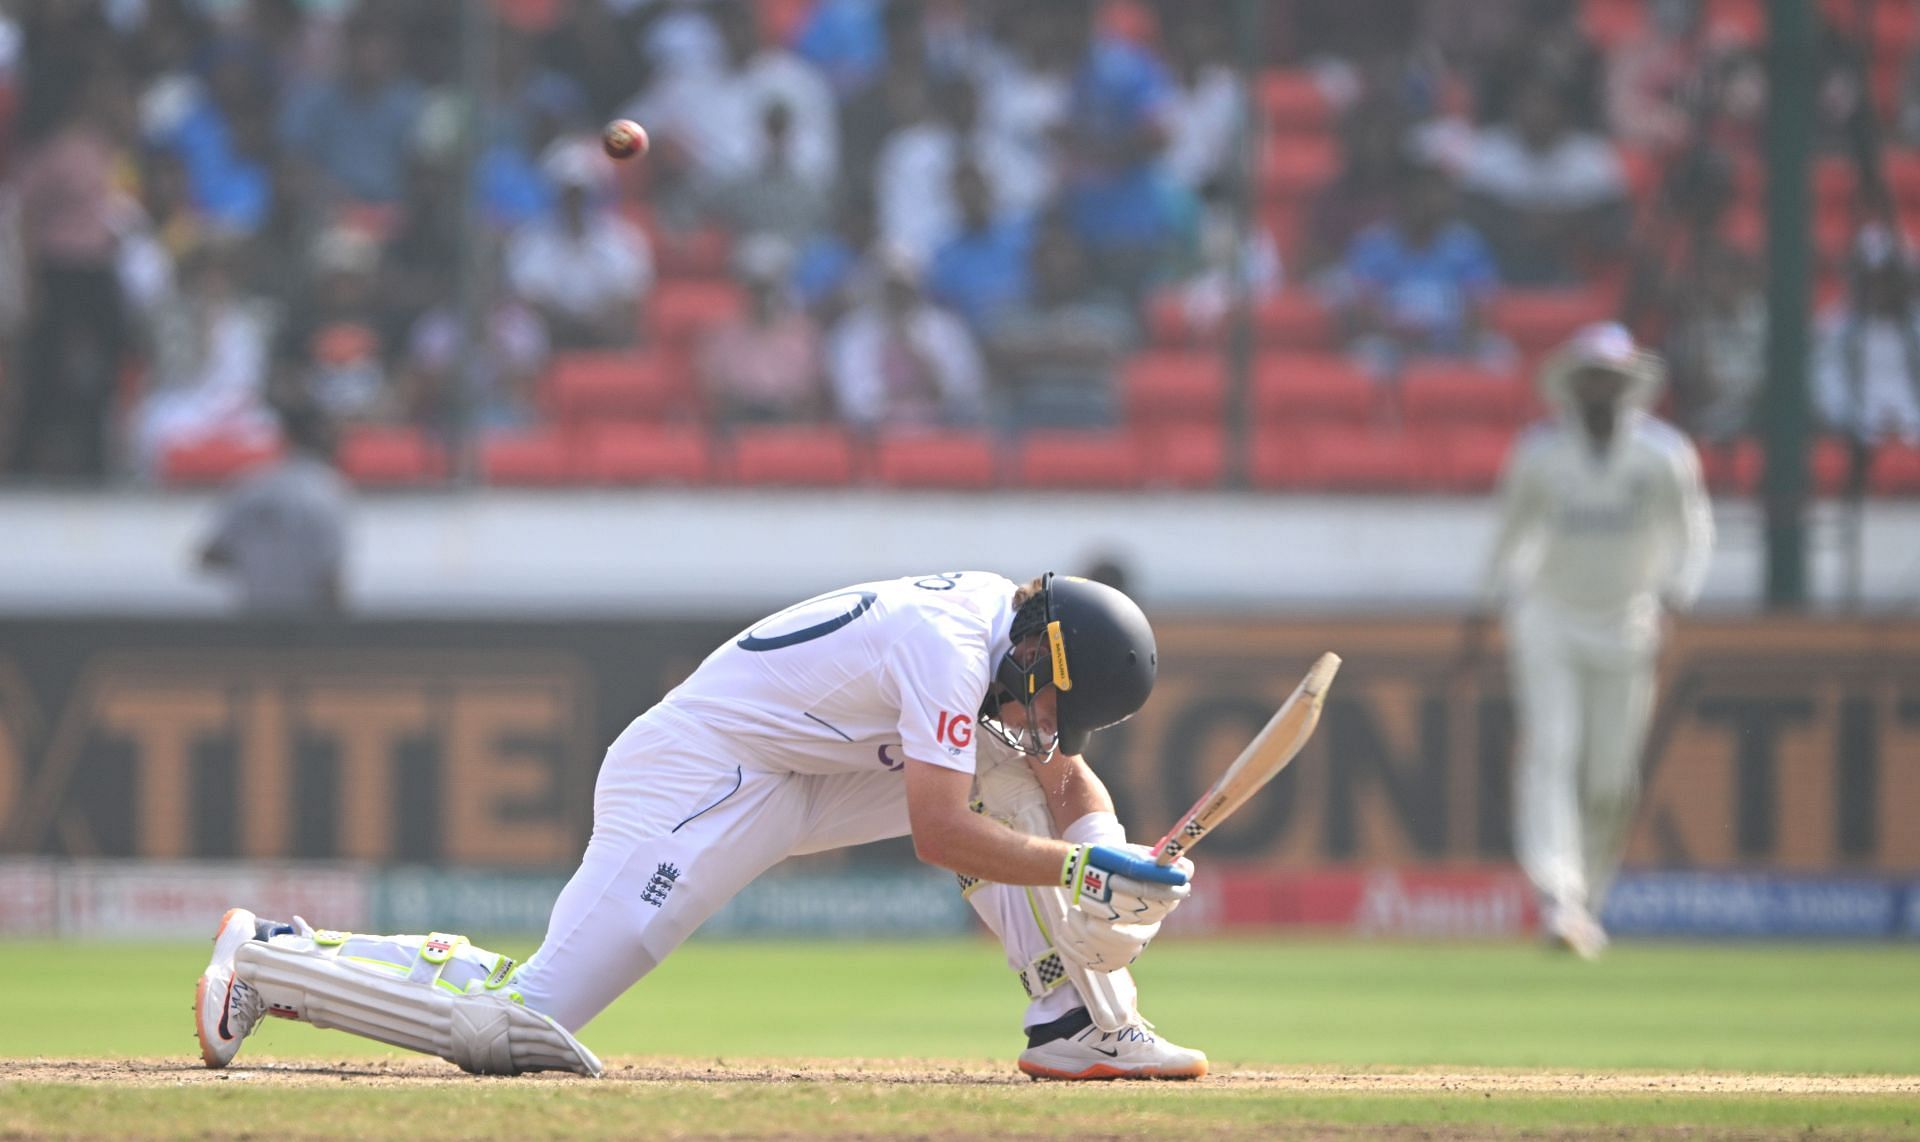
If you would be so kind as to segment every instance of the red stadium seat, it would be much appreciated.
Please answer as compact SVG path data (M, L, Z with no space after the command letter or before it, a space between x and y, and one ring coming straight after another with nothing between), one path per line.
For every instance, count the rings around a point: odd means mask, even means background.
M165 484L180 486L224 483L277 458L281 449L273 439L216 437L168 448L161 459L159 476Z
M1254 365L1253 398L1255 416L1263 423L1364 423L1374 416L1379 404L1379 388L1370 375L1344 357L1334 354L1270 353L1260 356Z
M443 447L418 429L407 427L377 427L367 426L349 430L340 441L339 456L341 470L356 483L369 486L414 486L433 483L446 478L447 462Z
M1225 476L1227 460L1226 434L1217 424L1180 424L1141 434L1141 444L1145 457L1146 479L1154 486L1184 489L1204 489L1218 487Z
M565 422L662 417L685 409L693 400L681 376L660 355L616 351L562 353L555 357L543 382L544 402L554 416Z
M739 316L744 309L744 296L737 286L727 281L681 280L662 282L649 299L651 326L656 337L670 347L684 348L698 342L706 332Z
M1456 427L1433 436L1430 448L1431 476L1436 486L1449 491L1479 493L1491 491L1496 485L1516 434L1510 429L1486 427Z
M1329 309L1319 296L1305 290L1287 290L1263 300L1258 307L1256 321L1260 341L1264 344L1292 349L1317 351L1332 349L1336 343L1335 321Z
M1573 289L1512 290L1496 294L1489 305L1488 316L1490 325L1511 339L1524 355L1535 355L1555 348L1583 325L1612 319L1616 313L1615 298L1610 291Z
M1252 432L1249 443L1248 472L1249 482L1256 488L1275 490L1303 489L1307 482L1301 440L1307 431L1295 427L1260 424Z
M1814 492L1821 496L1836 496L1844 494L1851 475L1852 453L1851 446L1845 438L1835 435L1823 435L1812 442L1808 454L1809 481ZM1764 481L1764 462L1761 475Z
M1920 495L1920 448L1902 444L1889 444L1881 448L1875 460L1871 475L1870 489L1878 495Z
M703 483L709 478L712 468L711 442L705 428L688 424L610 423L587 427L580 435L577 474L587 481L604 484Z
M1512 373L1465 364L1421 361L1408 367L1399 386L1400 408L1410 428L1432 425L1463 424L1497 427L1511 426L1516 420L1521 403L1522 382Z
M480 443L480 466L483 480L496 485L545 486L565 484L574 480L574 443L566 434L555 429L545 428L528 431L488 435Z
M1583 28L1603 52L1614 48L1640 31L1644 21L1643 0L1583 0L1581 7L1581 23Z
M736 483L806 486L837 486L851 483L856 476L855 451L847 431L837 427L766 427L759 426L736 429L731 442L731 474Z
M1299 441L1305 487L1330 492L1400 492L1416 490L1431 480L1431 445L1417 436L1396 432L1330 427L1303 434Z
M1218 352L1175 353L1161 352L1136 355L1124 368L1122 378L1125 405L1130 422L1137 426L1177 423L1218 422L1227 400L1224 362Z
M1260 107L1271 132L1290 134L1315 134L1327 131L1331 125L1332 113L1331 103L1310 70L1272 69L1262 75L1258 86Z
M1108 431L1045 430L1028 433L1018 444L1016 470L1020 484L1031 487L1085 489L1122 489L1139 487L1145 475L1141 453L1131 434Z
M971 431L936 431L916 432L898 431L882 435L875 447L875 475L880 482L893 487L983 489L993 486L999 473L994 442L987 433Z
M1762 460L1760 447L1755 440L1745 438L1724 444L1698 443L1704 477L1710 492L1731 495L1750 495L1758 486Z
M1338 141L1330 136L1297 135L1269 140L1261 161L1260 180L1268 198L1305 198L1333 180L1340 168L1341 160Z
M710 227L689 231L679 231L657 228L652 231L653 254L663 286L680 284L675 279L725 278L731 253L731 239L725 230ZM643 166L647 164L638 161L624 165Z

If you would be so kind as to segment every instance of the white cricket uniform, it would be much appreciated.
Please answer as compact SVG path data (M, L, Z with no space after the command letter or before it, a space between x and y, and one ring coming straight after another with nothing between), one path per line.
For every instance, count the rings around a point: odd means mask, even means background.
M1520 734L1515 803L1515 843L1520 864L1543 895L1598 911L1618 865L1638 795L1640 758L1653 706L1662 603L1682 609L1698 597L1712 544L1712 520L1694 447L1680 432L1642 411L1624 408L1605 455L1596 454L1584 429L1572 419L1537 425L1522 436L1508 460L1502 483L1502 517L1486 581L1489 595L1507 593L1506 623Z
M593 832L581 864L554 904L545 940L514 980L526 1004L575 1032L652 969L743 886L784 858L905 835L910 831L902 772L908 758L969 773L975 770L977 715L998 659L1008 649L1015 584L996 574L970 571L866 583L816 597L760 621L717 649L677 688L630 724L609 749L596 782ZM1009 963L1025 964L1046 947L1019 890L995 886L973 899L1008 944ZM1029 1024L1053 1018L1074 1006L1071 988L1060 988L1031 1010Z

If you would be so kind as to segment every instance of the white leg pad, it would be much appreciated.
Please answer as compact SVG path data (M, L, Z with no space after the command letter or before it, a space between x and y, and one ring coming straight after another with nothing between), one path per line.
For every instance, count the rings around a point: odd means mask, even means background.
M303 938L277 937L272 942L250 941L235 956L236 974L261 992L271 1009L323 1028L338 1029L395 1046L441 1057L473 1074L507 1074L560 1069L598 1078L603 1069L595 1055L549 1017L530 1010L497 989L454 992L436 982L418 980L343 960Z
M1026 889L1030 908L1050 947L1017 973L1030 998L1035 998L1058 985L1062 977L1071 981L1085 1003L1090 1017L1102 1031L1116 1032L1140 1022L1136 984L1125 966L1111 971L1093 971L1070 955L1062 955L1052 933L1071 921L1075 912L1064 889L1032 887ZM1025 763L1007 751L983 745L978 754L976 789L980 810L1019 832L1041 836L1055 836L1045 793ZM963 891L972 891L972 885L963 877Z

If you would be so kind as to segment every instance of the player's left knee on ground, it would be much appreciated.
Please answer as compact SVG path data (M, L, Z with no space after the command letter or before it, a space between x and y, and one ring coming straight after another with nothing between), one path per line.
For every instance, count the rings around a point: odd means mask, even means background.
M602 1073L599 1060L553 1020L524 1006L512 986L513 959L471 946L464 937L446 935L379 937L320 931L311 937L285 936L244 944L235 955L235 973L260 992L272 1013L441 1057L475 1074L508 1074L561 1069L595 1077Z

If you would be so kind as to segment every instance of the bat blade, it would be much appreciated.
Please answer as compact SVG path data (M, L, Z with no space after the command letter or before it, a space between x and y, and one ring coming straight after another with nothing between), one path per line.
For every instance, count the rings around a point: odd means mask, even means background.
M1319 657L1287 700L1221 776L1153 848L1153 856L1160 865L1169 865L1240 807L1290 763L1308 741L1317 724L1327 691L1343 660L1330 651Z

